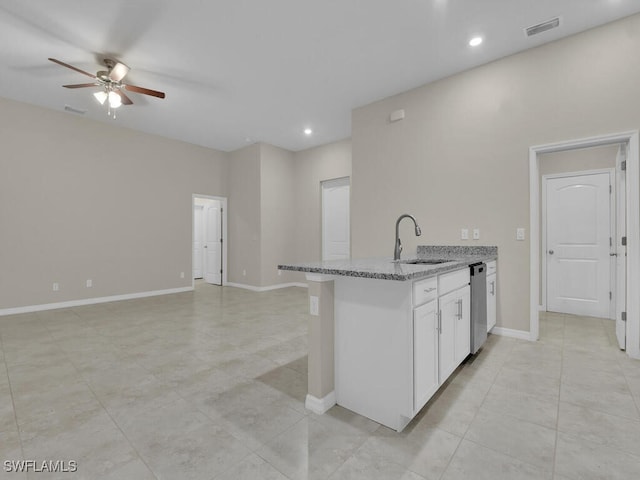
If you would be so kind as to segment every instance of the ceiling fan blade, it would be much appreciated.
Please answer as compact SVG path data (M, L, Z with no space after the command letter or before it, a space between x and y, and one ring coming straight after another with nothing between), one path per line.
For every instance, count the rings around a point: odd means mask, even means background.
M80 73L88 76L92 78L96 78L96 76L88 72L82 70L73 66L56 59L52 58L48 58L48 61L49 60L60 65L73 70Z
M99 85L96 83L86 83L84 84L77 84L63 85L63 87L68 88L75 89L73 88L77 88L94 87Z
M163 92L157 91L136 86L127 84L123 85L123 86L126 90L131 91L137 93L148 95L160 98L165 98L165 93Z
M125 93L118 89L116 89L112 90L120 96L124 105L130 105L134 103L132 101Z
M117 82L121 81L126 75L129 72L130 68L126 65L118 61L111 69L108 76L111 81Z

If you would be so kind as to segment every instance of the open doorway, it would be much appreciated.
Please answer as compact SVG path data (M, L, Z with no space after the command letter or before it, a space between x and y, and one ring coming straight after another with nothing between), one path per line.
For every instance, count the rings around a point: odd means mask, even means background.
M192 222L192 276L193 280L201 279L207 283L221 286L226 284L227 243L226 238L227 229L226 224L226 198L220 197L194 194L192 202L193 211Z
M542 243L547 237L542 235L542 188L541 171L544 155L562 152L570 152L595 147L609 147L617 152L616 157L614 178L611 182L612 192L611 202L615 204L614 216L616 219L611 228L610 264L612 273L610 277L612 296L611 309L615 318L618 342L632 358L640 358L640 299L635 296L629 296L628 292L637 291L640 284L640 254L640 230L638 192L640 184L639 165L639 145L638 132L624 133L563 142L530 148L530 177L531 285L530 339L537 340L539 332L539 310L546 310L548 305L548 291L543 285L546 273L545 266L549 260L548 250L556 250ZM613 298L614 290L619 293ZM620 182L626 178L626 182Z
M612 241L616 236L616 161L619 150L626 145L606 145L538 155L541 180L541 247L540 252L541 274L541 294L540 303L542 311L614 319L616 297L618 293L616 278L615 246Z

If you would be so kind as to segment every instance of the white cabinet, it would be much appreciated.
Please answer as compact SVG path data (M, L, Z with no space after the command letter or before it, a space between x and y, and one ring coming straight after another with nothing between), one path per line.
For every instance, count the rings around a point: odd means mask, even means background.
M413 282L396 282L385 280L341 276L334 279L335 323L335 391L337 404L374 420L398 431L402 430L432 396L470 352L470 317L469 268L464 269Z
M497 311L496 294L497 296L496 269L496 261L487 262L487 276L486 280L487 290L487 331L489 332L496 325Z
M440 385L438 367L439 348L438 315L438 303L436 299L428 303L414 309L413 321L414 351L414 411L418 412L437 390Z

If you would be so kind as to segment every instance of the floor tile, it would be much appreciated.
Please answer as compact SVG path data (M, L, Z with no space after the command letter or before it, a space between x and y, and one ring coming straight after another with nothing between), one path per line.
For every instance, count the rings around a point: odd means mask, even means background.
M627 480L638 477L640 458L617 449L608 447L598 443L591 442L583 438L559 432L555 463L555 472L572 480Z
M551 474L555 447L556 431L552 429L518 419L510 416L498 414L481 409L466 433L464 438L537 467Z
M254 454L250 454L238 464L220 475L216 476L214 480L290 480L282 474L266 461Z
M543 470L506 455L467 440L463 440L457 450L441 480L540 480L551 479L551 475L547 470Z
M628 418L636 420L640 419L640 415L638 411L637 406L630 392L625 393L613 390L596 390L592 387L563 383L561 389L560 400L566 402L582 406L596 411Z
M328 478L332 480L424 480L424 478L396 463L390 462L380 457L371 454L363 450L359 450L351 457Z
M439 479L448 465L462 439L457 436L443 430L421 423L399 434L385 427L378 429L363 445L360 450L374 456L385 459L389 462L398 464L416 473L429 480Z
M636 420L610 415L565 402L560 402L558 430L587 440L640 456L640 419Z
M482 406L482 409L498 414L509 415L519 419L540 425L545 427L554 429L556 428L558 412L558 400L556 399L526 393L497 385L493 385L486 397Z

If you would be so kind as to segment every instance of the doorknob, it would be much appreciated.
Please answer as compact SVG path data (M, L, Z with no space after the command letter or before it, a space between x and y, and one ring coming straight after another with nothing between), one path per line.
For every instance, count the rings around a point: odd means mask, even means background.
M547 252L551 255L553 255L554 254L554 250L550 250Z
M206 245L204 245L204 248L208 248L208 246Z

